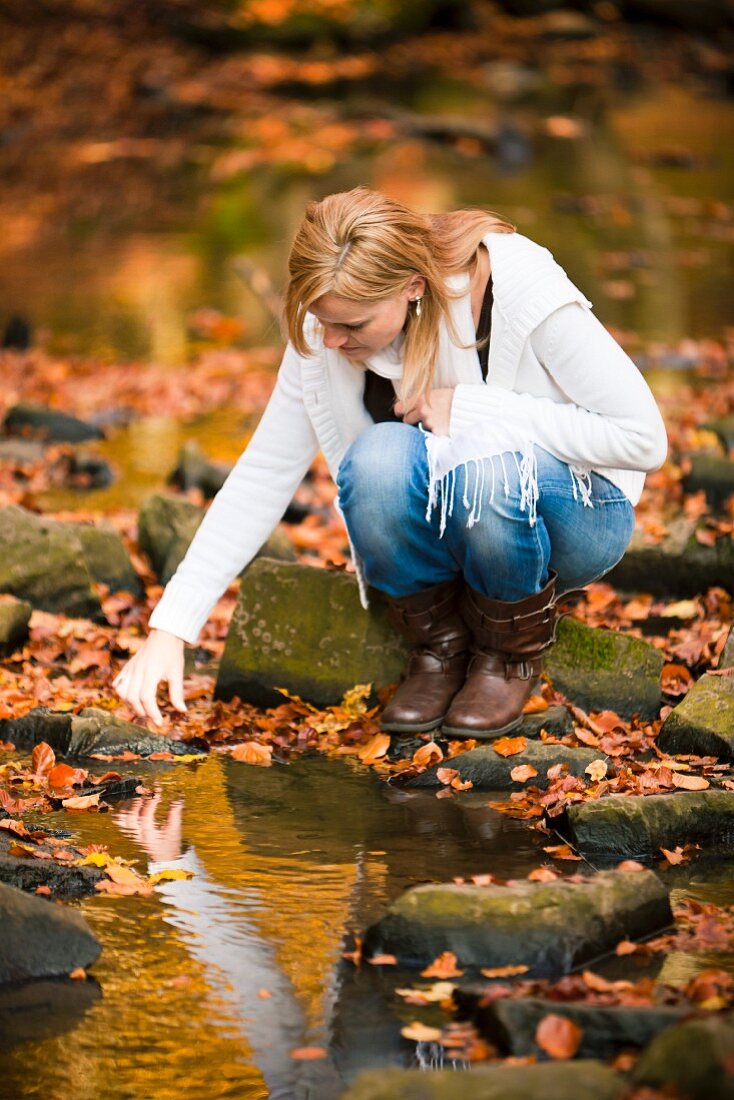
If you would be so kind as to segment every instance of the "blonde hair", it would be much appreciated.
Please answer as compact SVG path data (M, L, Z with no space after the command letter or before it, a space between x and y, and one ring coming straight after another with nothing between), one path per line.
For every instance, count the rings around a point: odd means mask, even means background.
M448 276L471 272L471 288L478 276L477 251L482 238L489 232L514 233L513 225L493 212L471 208L440 214L420 214L379 192L362 186L309 203L291 246L288 262L289 277L284 304L284 324L289 338L297 352L305 357L313 354L304 334L305 317L316 300L328 292L359 303L380 301L402 292L417 274L425 279L420 318L409 310L403 353L403 374L399 396L409 405L430 389L437 360L440 320L445 319L453 343L466 348L461 344L450 314L450 302L466 291L453 292L444 284Z

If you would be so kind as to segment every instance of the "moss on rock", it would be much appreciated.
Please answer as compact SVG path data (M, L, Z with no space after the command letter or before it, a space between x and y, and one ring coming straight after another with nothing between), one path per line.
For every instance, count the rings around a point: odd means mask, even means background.
M670 713L663 724L657 740L658 747L671 754L715 755L723 760L734 760L734 676L721 676L706 674L700 678L683 699Z
M28 636L28 625L32 611L32 605L26 601L9 596L0 596L0 656L6 656L12 653L22 645Z
M610 1069L597 1062L579 1061L526 1066L482 1065L473 1066L470 1073L458 1073L452 1070L432 1071L393 1069L372 1070L362 1074L344 1095L342 1100L540 1100L618 1100L624 1089L623 1081Z
M90 575L95 583L106 585L112 592L125 591L137 596L142 594L143 586L133 566L120 536L111 524L104 523L97 526L79 523L67 524L77 535L81 543L85 559Z
M734 1020L729 1017L713 1016L688 1021L657 1036L643 1053L633 1069L632 1076L635 1083L659 1088L673 1088L677 1095L684 1096L689 1100L730 1100L734 1092Z
M553 682L555 688L586 709L612 709L625 718L638 712L644 719L657 716L661 698L660 679L663 662L663 656L651 645L629 635L587 626L571 618L564 618L559 624L557 642L546 657L546 670Z

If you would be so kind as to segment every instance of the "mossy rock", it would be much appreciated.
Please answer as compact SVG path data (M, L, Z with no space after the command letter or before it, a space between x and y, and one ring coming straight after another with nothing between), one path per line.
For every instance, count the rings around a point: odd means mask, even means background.
M163 585L167 584L183 559L194 536L207 510L181 497L156 493L144 501L139 513L138 540L140 548L149 557L152 567ZM278 526L259 552L258 557L267 557L284 561L295 561L296 555L292 544L282 529Z
M629 591L641 591L663 597L696 595L713 586L719 586L731 591L734 577L734 539L718 538L713 547L699 543L695 536L697 522L680 517L668 524L668 535L658 545L647 545L643 531L636 529L627 551L620 562L604 578L617 588Z
M76 443L103 438L104 434L98 427L69 414L44 406L28 403L19 403L8 411L3 426L6 433L27 436L34 436L48 442L63 442Z
M717 435L722 445L726 451L734 450L734 414L712 420L702 425L703 429L712 432Z
M476 1065L467 1073L445 1070L427 1072L422 1070L386 1069L372 1070L362 1073L341 1100L540 1100L619 1100L624 1090L624 1082L611 1070L594 1060L521 1066Z
M634 1083L655 1088L674 1088L676 1094L690 1100L730 1100L734 1093L734 1020L730 1013L726 1017L712 1016L688 1021L658 1035L642 1054L632 1072Z
M429 769L407 782L406 787L438 787L442 785L437 775L438 769L447 767L457 770L462 781L470 780L476 789L521 790L531 786L546 788L550 781L547 776L548 769L558 764L565 764L568 768L568 774L582 776L590 763L601 758L598 751L545 743L529 740L523 752L507 757L500 755L490 745L483 745L452 757ZM520 765L528 765L534 768L537 774L525 782L513 781L511 771ZM508 736L521 734L519 729Z
M32 605L26 601L9 596L0 596L0 656L7 656L22 646L28 636L28 625L32 611Z
M207 499L213 498L222 486L232 468L231 465L212 461L203 453L197 442L192 440L187 442L179 452L176 466L168 478L168 483L186 491L193 488L199 489Z
M95 526L89 524L73 523L66 525L76 533L81 543L88 570L94 582L108 587L112 592L125 591L137 596L143 594L143 585L133 566L120 536L111 524L105 523Z
M705 674L693 686L682 701L675 707L664 721L657 740L658 747L669 754L714 755L725 761L734 761L734 675L721 675Z
M261 559L250 565L243 578L218 675L216 696L227 699L235 695L258 706L273 706L283 702L283 696L275 689L280 686L320 706L338 702L346 691L357 683L372 682L375 690L399 679L407 658L407 648L388 623L385 607L376 593L369 614L361 606L354 575Z
M116 755L127 751L147 756L155 752L168 752L178 755L201 751L189 743L150 733L146 728L124 720L100 708L84 708L77 714L66 712L56 712L40 706L20 718L0 720L0 740L10 741L20 748L30 748L42 741L47 742L58 756L85 757L93 753Z
M34 607L52 612L104 621L99 599L92 587L92 579L81 540L73 525L67 525L40 517L14 504L0 510L0 590L26 600Z
M581 883L558 879L551 882L520 881L506 886L484 886L447 884L425 885L410 889L392 904L384 917L366 931L363 950L366 958L382 954L394 954L402 966L424 966L444 951L453 951L462 967L528 966L528 977L558 976L613 950L620 939L644 937L669 925L672 919L667 890L650 870L633 873L613 871L597 873Z
M703 490L707 501L714 508L720 508L730 496L734 495L734 461L723 456L702 453L691 456L691 469L683 478L683 491L690 494Z
M646 720L658 715L661 697L660 677L664 660L660 652L647 643L630 635L587 626L568 616L559 622L556 645L548 652L545 668L555 688L587 710L611 709L626 719L636 713Z
M734 668L734 625L729 629L729 633L723 649L719 657L718 668L723 669Z
M629 858L648 859L659 853L660 848L674 849L679 845L698 843L708 850L729 851L734 843L734 795L726 790L709 789L701 791L678 791L670 794L642 796L637 795L608 797L570 805L561 817L553 820L559 830L584 856L613 859Z
M0 941L0 984L47 977L65 977L78 967L89 967L99 955L102 948L81 913L66 906L53 904L39 897L29 896L13 887L0 884L0 925L3 931Z
M575 1002L550 1001L539 997L503 997L487 1002L486 994L492 987L488 981L468 988L456 987L453 998L463 1018L469 1016L474 1020L481 1035L506 1055L522 1057L533 1056L543 1061L544 1054L535 1041L538 1024L549 1012L572 1020L580 1029L582 1036L577 1055L582 1058L610 1058L623 1049L643 1047L664 1030L677 1024L690 1011L686 1006L598 1005Z

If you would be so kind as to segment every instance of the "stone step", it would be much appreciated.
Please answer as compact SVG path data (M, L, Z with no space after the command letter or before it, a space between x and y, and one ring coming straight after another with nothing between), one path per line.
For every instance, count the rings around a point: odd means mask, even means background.
M546 773L550 767L560 764L568 765L568 774L583 776L586 768L594 761L604 757L598 751L544 743L530 740L521 753L506 757L494 751L492 744L480 746L445 760L422 773L406 781L405 788L439 787L443 785L437 773L440 768L456 769L462 781L471 780L476 789L509 790L520 790L532 785L544 789L551 783ZM538 773L525 781L514 781L511 774L515 767L529 765ZM508 736L515 737L515 731Z
M734 540L724 537L717 539L714 546L700 544L695 537L697 522L686 518L678 518L668 524L668 534L660 543L651 545L646 542L644 532L640 530L635 531L627 551L620 562L603 579L621 590L645 592L662 597L698 595L714 585L730 590L734 590Z
M730 1013L726 1016L712 1015L688 1021L657 1036L643 1053L632 1071L632 1078L635 1084L675 1091L675 1095L684 1096L689 1100L730 1100L734 1094L734 1021Z
M657 745L663 751L670 754L690 754L704 756L716 756L723 761L734 761L734 675L719 675L705 674L692 687L681 702L670 713L664 722L657 739Z
M363 1073L344 1095L341 1100L541 1100L620 1100L625 1087L623 1080L610 1069L593 1060L525 1066L477 1065L464 1073L451 1070L423 1070L381 1069Z
M424 885L410 889L395 901L384 916L367 930L362 951L366 958L383 954L395 955L404 966L425 966L446 950L454 952L461 967L528 966L528 977L555 977L612 951L621 940L642 938L670 925L672 918L667 890L651 871L625 872L614 871L597 873L581 883L559 880L548 882L519 881L506 886L483 886L446 884Z

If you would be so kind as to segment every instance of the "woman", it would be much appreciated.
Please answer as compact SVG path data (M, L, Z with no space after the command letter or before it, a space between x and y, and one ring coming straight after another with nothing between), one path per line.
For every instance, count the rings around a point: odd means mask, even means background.
M554 636L559 596L602 576L620 559L630 539L645 472L661 466L666 454L666 431L653 398L638 369L590 312L590 304L548 253L494 214L472 209L436 216L418 214L377 192L362 187L310 203L291 247L285 311L289 340L272 396L255 434L213 504L151 618L151 635L114 681L118 692L140 714L161 722L155 691L166 680L174 707L183 711L183 642L193 643L218 597L254 556L275 526L319 448L335 477L365 606L368 583L385 594L392 622L414 647L404 680L382 716L386 730L409 734L439 727L451 737L493 737L516 727Z

